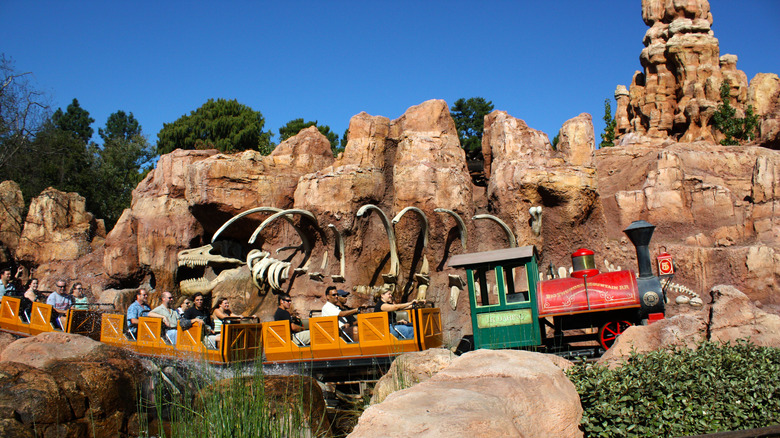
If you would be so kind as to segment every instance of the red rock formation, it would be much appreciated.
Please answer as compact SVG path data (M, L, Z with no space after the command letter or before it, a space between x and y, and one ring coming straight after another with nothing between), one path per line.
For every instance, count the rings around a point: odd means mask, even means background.
M10 181L5 181L0 184L0 262L5 262L12 258L17 248L22 231L23 222L22 217L24 209L24 202L21 190L17 183Z
M621 230L634 220L643 219L656 225L651 252L663 244L676 258L679 267L676 281L696 287L697 292L707 290L716 284L728 283L736 285L755 299L778 304L777 293L780 289L780 276L775 268L780 240L780 157L776 151L758 147L725 147L700 142L667 144L662 150L655 146L638 144L631 147L600 149L596 154L599 182L599 194L604 203L608 234L613 249L619 247L625 250L610 253L611 262L624 266L633 266L631 259L633 251L617 242L623 238ZM629 258L621 257L621 252Z
M723 80L730 81L733 103L739 110L744 111L747 101L747 79L744 73L736 69L737 56L731 55L719 56L719 44L711 29L713 20L707 0L674 1L660 0L642 0L642 18L650 28L644 38L645 49L640 53L640 60L645 72L635 72L626 100L625 87L619 86L614 94L618 104L616 115L616 133L618 138L632 132L655 138L674 138L684 142L701 140L712 141L719 140L719 133L711 128L710 120L720 102L719 88Z
M40 263L75 260L91 252L91 244L96 237L100 238L100 244L105 236L105 228L99 226L92 214L85 210L85 199L76 193L65 193L52 188L48 188L32 201L17 251L17 257L22 260ZM98 233L101 228L103 232L102 236Z

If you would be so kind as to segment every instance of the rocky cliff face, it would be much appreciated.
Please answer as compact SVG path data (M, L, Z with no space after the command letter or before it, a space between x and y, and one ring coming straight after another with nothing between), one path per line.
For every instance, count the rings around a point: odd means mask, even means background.
M449 275L464 275L446 267L452 254L508 247L511 237L492 221L470 220L476 214L490 213L505 223L520 245L535 244L542 256L541 265L569 266L569 253L586 246L597 253L597 267L603 270L609 264L635 269L634 250L620 231L633 220L644 219L658 226L650 248L654 255L662 246L674 256L679 270L676 281L700 293L717 284L733 284L763 306L780 306L780 151L758 146L723 147L708 124L721 80L729 78L736 104L751 104L762 117L762 145L778 132L778 76L759 75L749 83L734 67L735 58L718 56L717 42L709 28L712 20L706 1L646 1L642 2L645 21L651 26L641 58L646 72L637 74L629 92L619 96L618 118L619 147L596 150L591 116L583 114L564 123L556 150L545 134L501 110L486 116L483 141L486 187L473 185L446 102L434 99L412 107L397 119L360 113L351 119L346 150L334 160L327 139L312 127L285 141L266 157L250 150L229 156L212 151L175 151L160 158L157 167L134 191L132 205L101 244L99 224L77 207L78 198L45 193L33 203L17 253L33 264L60 263L44 273L73 279L93 276L95 288L133 287L145 281L174 292L187 273L177 265L177 252L206 244L226 220L253 207L310 210L315 221L297 215L291 222L277 221L263 230L251 246L248 239L271 212L249 215L224 230L220 237L240 246L243 258L250 249L262 249L291 263L291 273L282 286L300 310L320 309L326 284L354 291L351 305L368 303L383 286L395 289L397 300L413 297L427 274L427 298L443 309L443 323L451 341L470 329L465 291L451 291ZM234 310L268 318L276 304L268 289L252 286L249 267L229 270L206 269L215 296L231 296ZM391 250L387 232L375 209L359 217L357 213L366 203L379 207L390 219L408 206L423 214L406 214L390 227L397 239L397 260ZM33 249L64 241L59 236L69 236L56 250L67 253L53 258ZM465 234L461 234L453 217L437 208L450 210L465 220ZM300 230L313 245L310 255L303 252ZM57 209L67 205L74 213L61 220ZM343 238L344 271L339 260L338 235ZM530 212L541 206L541 218Z
M780 89L772 79L758 76L749 93L747 75L736 68L738 56L729 54L720 55L718 42L711 28L713 21L708 0L642 0L642 18L649 27L643 41L645 47L639 56L644 72L635 72L629 88L619 85L614 93L617 101L616 120L616 132L619 138L631 132L653 138L673 138L682 142L702 141L717 142L723 136L711 127L711 119L721 101L719 91L723 81L729 82L731 104L737 109L739 117L743 117L748 104L752 104L757 115L762 118L760 142L778 148L778 121L777 101ZM748 97L755 94L762 95L759 99Z

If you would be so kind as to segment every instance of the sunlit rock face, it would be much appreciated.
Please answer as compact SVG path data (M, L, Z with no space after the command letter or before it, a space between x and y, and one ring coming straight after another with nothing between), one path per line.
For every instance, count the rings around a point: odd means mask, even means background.
M510 225L521 245L533 244L547 252L550 260L565 258L573 245L600 246L602 238L603 215L598 194L598 184L593 159L594 140L592 123L589 115L581 115L565 123L561 130L563 148L554 150L546 134L527 126L525 122L502 111L495 111L485 117L485 133L483 137L483 151L485 155L485 172L488 179L487 193L490 208ZM535 206L543 207L541 235L537 236L529 225L532 219L529 210ZM566 243L560 239L561 235L571 236Z
M390 435L413 436L416 431L424 431L427 436L463 436L484 437L513 436L536 437L582 437L579 427L582 413L578 393L559 366L561 359L552 360L546 355L533 352L477 350L454 359L449 365L436 363L432 369L433 374L430 378L407 389L392 393L380 403L366 409L350 436L357 438L382 437Z
M640 61L645 71L635 73L627 93L622 85L617 89L615 95L618 105L616 115L618 138L631 132L654 138L672 138L686 142L702 140L714 142L723 136L711 127L711 119L721 101L719 92L722 81L729 81L731 102L743 116L747 105L748 84L746 75L736 68L737 57L733 55L720 55L718 41L711 29L713 19L707 0L676 1L656 0L643 0L642 5L642 18L649 27L643 42L645 46L640 55Z
M650 143L603 149L596 152L600 196L604 203L609 247L625 249L612 252L613 263L632 267L633 251L621 244L622 230L634 220L642 219L657 225L650 253L656 253L661 246L675 256L678 268L675 280L683 284L694 285L700 294L717 284L731 283L756 300L775 305L779 304L780 278L774 264L780 244L780 190L780 153L761 147L727 147L698 141L694 143L669 143L661 149Z
M17 251L17 259L45 263L56 261L76 260L90 252L93 240L97 238L101 243L105 235L105 228L99 225L91 213L87 212L85 206L86 200L76 193L65 193L50 187L32 200Z

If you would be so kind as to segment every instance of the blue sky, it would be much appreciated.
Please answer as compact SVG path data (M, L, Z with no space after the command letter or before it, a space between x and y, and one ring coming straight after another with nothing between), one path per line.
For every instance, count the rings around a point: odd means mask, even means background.
M500 109L553 137L565 121L585 111L593 116L597 136L603 129L603 99L612 97L616 84L628 85L635 70L642 70L638 59L647 27L641 19L641 0L477 1L229 1L217 3L194 1L70 1L0 0L0 52L14 59L17 71L33 71L36 86L50 94L52 109L65 108L75 96L96 121L94 141L110 113L121 110L134 113L152 144L163 125L193 111L210 98L235 99L263 113L267 129L276 131L288 121L300 117L329 125L340 137L348 126L350 117L362 111L395 119L411 106L436 97L452 104L461 97L483 96ZM721 52L739 55L738 67L751 79L758 72L780 73L780 0L710 0L715 32Z

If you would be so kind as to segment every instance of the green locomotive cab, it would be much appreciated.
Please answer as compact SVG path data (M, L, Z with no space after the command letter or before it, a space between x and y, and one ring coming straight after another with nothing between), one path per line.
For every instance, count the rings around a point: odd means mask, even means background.
M539 281L536 250L532 245L477 253L456 255L451 258L448 266L466 269L473 333L473 348L503 349L541 345L541 338L536 295Z

